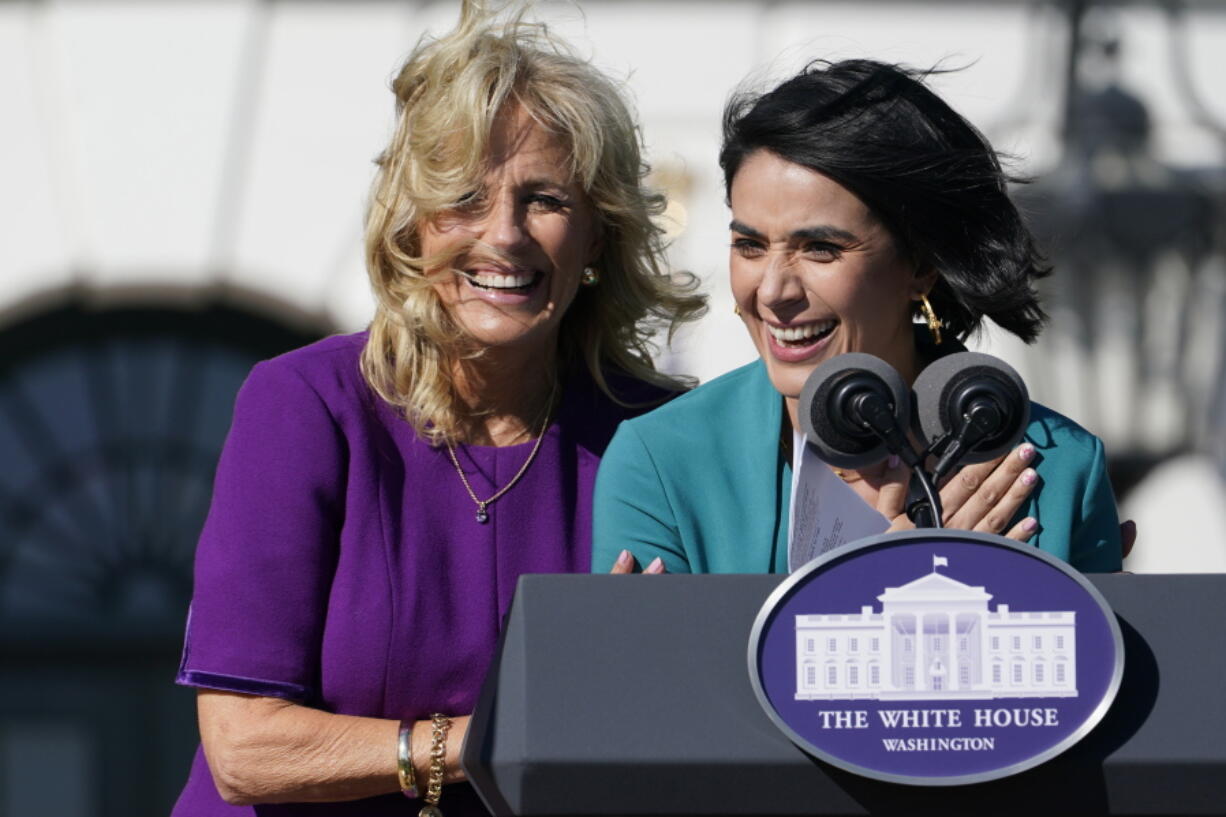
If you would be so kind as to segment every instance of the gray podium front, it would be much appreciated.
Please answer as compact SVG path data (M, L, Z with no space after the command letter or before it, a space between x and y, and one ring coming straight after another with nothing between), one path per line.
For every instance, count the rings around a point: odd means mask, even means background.
M757 611L783 576L524 576L519 583L501 646L477 706L463 751L463 764L473 784L495 815L865 815L1226 814L1226 574L1206 575L1101 575L1089 577L1118 614L1125 643L1125 674L1116 702L1096 730L1058 758L1011 778L958 787L913 787L861 778L813 759L796 748L770 721L753 694L747 668L747 641Z

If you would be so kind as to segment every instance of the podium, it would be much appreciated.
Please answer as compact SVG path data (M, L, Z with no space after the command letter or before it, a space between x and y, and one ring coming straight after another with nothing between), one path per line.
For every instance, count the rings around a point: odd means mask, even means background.
M463 750L463 766L475 788L495 815L1057 815L1226 815L1226 575L1142 575L1106 574L1088 577L1114 609L1124 636L1125 672L1117 699L1096 729L1058 757L1013 777L965 786L917 787L862 778L806 756L772 723L753 695L747 661L749 633L761 605L785 576L645 576L558 575L522 577L506 623L503 640L477 704Z

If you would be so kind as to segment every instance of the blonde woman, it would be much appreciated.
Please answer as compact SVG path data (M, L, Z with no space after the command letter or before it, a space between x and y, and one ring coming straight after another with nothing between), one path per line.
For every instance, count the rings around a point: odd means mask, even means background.
M442 784L462 780L458 754L471 709L520 573L583 571L589 568L591 495L598 462L618 423L669 397L681 385L652 370L648 338L700 313L704 302L663 269L661 236L651 219L663 202L645 190L637 128L616 87L539 27L518 19L495 24L483 10L467 3L455 32L419 43L394 82L398 117L395 135L381 158L368 216L367 263L379 306L368 333L331 338L256 366L239 395L196 562L196 584L179 682L197 687L202 747L174 815L254 815L256 803L288 803L275 814L405 815L421 806L402 794L437 805ZM448 815L485 813L470 787L446 786L443 805Z

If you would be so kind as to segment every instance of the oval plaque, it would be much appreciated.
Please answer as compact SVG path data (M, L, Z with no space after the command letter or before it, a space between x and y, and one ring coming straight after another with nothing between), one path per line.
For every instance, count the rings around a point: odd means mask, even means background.
M1069 565L1031 546L994 536L953 530L920 530L863 539L818 558L792 575L773 592L756 618L749 645L750 678L758 698L772 720L803 750L844 770L880 780L917 785L959 785L996 779L1031 768L1064 751L1092 729L1105 714L1119 689L1123 668L1123 643L1117 620L1097 589Z

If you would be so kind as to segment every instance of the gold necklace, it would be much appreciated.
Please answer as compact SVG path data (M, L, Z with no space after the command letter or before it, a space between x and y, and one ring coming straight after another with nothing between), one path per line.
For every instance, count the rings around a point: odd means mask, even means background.
M551 395L550 400L540 432L525 462L511 480L494 494L484 500L479 499L468 480L458 460L450 440L444 441L450 458L468 494L477 506L475 518L478 523L483 524L487 523L489 518L487 507L497 500L513 487L527 471L537 454L547 431L551 414L552 403L556 394L555 388L555 395Z

